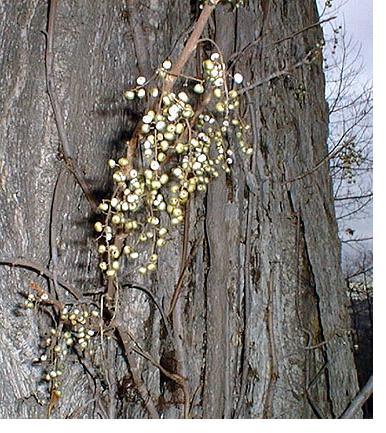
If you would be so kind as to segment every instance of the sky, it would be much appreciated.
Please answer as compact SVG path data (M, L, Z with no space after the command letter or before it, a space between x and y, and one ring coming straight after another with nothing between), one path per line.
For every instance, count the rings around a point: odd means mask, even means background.
M347 30L348 35L352 37L354 41L358 41L361 46L361 54L365 70L364 71L364 78L371 81L373 69L373 24L372 20L373 14L373 4L372 0L335 0L334 3L338 8L340 3L340 9L338 12L338 20L343 22Z

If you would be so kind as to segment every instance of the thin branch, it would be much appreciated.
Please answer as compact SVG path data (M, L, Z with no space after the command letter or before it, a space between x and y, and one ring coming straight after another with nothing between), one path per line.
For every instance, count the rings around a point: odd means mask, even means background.
M363 274L367 274L368 272L372 272L373 270L373 266L370 266L370 267L363 269L360 270L354 273L347 276L346 278L349 280L353 278Z
M54 277L53 283L53 287L57 298L60 299L60 294L58 286L57 278L58 262L58 251L56 235L56 219L58 212L58 198L59 194L58 190L62 195L62 177L64 172L61 167L54 188L52 198L50 213L50 219L49 223L50 227L49 234L49 238L51 257L47 268L51 269Z
M371 198L373 197L373 193L371 191L370 193L362 195L352 196L340 197L336 197L335 196L334 201L338 201L355 200L359 200L367 198Z
M80 300L81 296L77 290L72 287L65 281L56 277L52 272L48 270L43 266L37 263L22 258L8 259L4 259L0 258L0 265L6 265L14 267L19 267L31 270L49 279L49 280L54 281L57 279L58 284L64 288L73 296L78 300Z
M281 39L275 41L270 44L262 46L268 48L286 41L291 39L298 35L324 23L326 23L337 18L334 16L329 18L319 21L301 29ZM229 65L228 69L231 69L242 56L247 51L262 42L266 35L262 35L255 40L249 43L245 46L239 51L231 56L229 60Z
M173 337L173 333L170 327L170 325L166 315L160 303L152 292L148 289L142 286L136 284L128 283L122 285L122 288L136 289L141 291L145 293L153 302L156 306L162 318L167 332L172 339Z
M142 399L151 419L159 419L160 417L150 393L142 379L139 370L136 366L136 362L133 356L132 351L125 336L126 333L122 326L116 326L116 333L123 345L128 365L132 375L133 381Z
M200 240L196 240L191 249L189 256L183 256L185 257L182 263L182 269L179 276L175 289L172 296L169 308L167 313L167 317L171 317L172 314L175 308L177 301L182 290L183 283L186 271L188 270L191 261L195 251L201 239Z
M312 55L316 50L310 50L303 59L296 63L284 69L276 71L268 76L241 89L238 93L241 95L248 91L252 90L275 79L285 75L289 75L293 71L298 68L302 66L311 64L313 58Z
M330 160L335 157L344 149L348 146L348 142L344 141L345 137L351 132L355 125L351 125L342 135L339 140L337 144L328 152L326 156L321 159L314 167L302 174L291 179L287 180L282 183L286 184L301 180L308 176L312 174L320 168ZM365 116L366 115L362 115L359 121Z
M343 243L360 242L368 241L373 240L373 237L368 237L364 238L359 238L359 239L357 238L345 240L340 241Z
M173 373L166 369L158 362L154 358L151 354L143 349L129 330L126 330L126 333L134 344L136 346L132 348L134 352L143 357L150 362L153 366L157 368L167 377L175 382L179 386L180 386L184 394L184 417L185 419L189 418L190 404L189 390L186 378L177 373ZM119 330L120 333L124 332L123 330Z
M337 18L337 16L333 16L322 20L321 20L303 28L299 31L295 32L288 36L273 42L273 45L275 45L283 42L287 40L291 39L300 34L320 25L331 21Z
M373 374L371 376L366 384L362 389L351 402L339 418L342 419L350 419L354 417L354 416L361 408L373 393Z
M350 212L343 215L337 217L336 220L338 221L346 218L353 215L362 210L372 201L372 198L369 198L369 199L356 209Z

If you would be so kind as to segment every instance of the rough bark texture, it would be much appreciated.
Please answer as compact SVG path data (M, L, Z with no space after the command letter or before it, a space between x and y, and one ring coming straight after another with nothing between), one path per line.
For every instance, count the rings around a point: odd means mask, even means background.
M298 181L286 182L310 170L325 156L328 125L321 61L297 69L292 75L275 79L249 92L256 138L253 166L247 168L240 155L230 176L220 176L210 187L206 195L198 194L190 204L188 253L197 244L173 317L176 344L165 343L159 313L144 292L124 289L120 294L121 320L160 364L187 377L194 418L330 418L339 416L357 392L357 380L352 353L344 283L340 268L339 246L330 179L326 165ZM16 2L0 1L0 85L1 93L0 154L1 258L24 257L53 269L57 260L56 273L83 292L95 292L101 285L91 227L92 213L79 186L58 156L59 142L55 120L47 92L45 74L45 40L42 31L47 29L48 1L38 0ZM94 191L108 191L110 186L106 160L123 152L122 139L131 132L136 118L120 109L121 94L141 71L155 69L196 16L196 2L181 0L151 0L147 2L113 1L59 1L54 39L54 68L58 97L64 115L65 129L77 163ZM260 0L234 12L218 7L206 30L222 48L226 57L264 34L263 42L248 50L236 66L249 82L257 81L300 60L323 36L318 26L278 44L274 42L318 21L316 7L313 0ZM15 312L31 280L48 288L46 279L24 269L0 266L0 416L14 418L47 417L44 387L39 381L42 371L30 363L39 352L39 340L49 321L32 311ZM94 382L75 357L64 378L64 395L53 417L100 417L94 398ZM149 417L144 403L132 384L122 351L110 340L110 378L121 392L111 394L108 416L136 418ZM137 370L162 417L181 417L183 395L180 389L143 358L133 353ZM163 252L157 278L140 282L151 288L166 309L169 304L180 272L182 233L176 234L175 239ZM297 97L295 91L301 82L307 90L303 98ZM72 299L63 290L62 299ZM257 177L252 183L248 170Z

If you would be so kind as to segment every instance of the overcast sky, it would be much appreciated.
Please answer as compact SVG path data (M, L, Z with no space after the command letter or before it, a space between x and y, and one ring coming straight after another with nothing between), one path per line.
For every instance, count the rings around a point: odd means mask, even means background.
M373 4L372 0L335 0L335 5L342 4L338 19L343 21L347 30L347 34L351 36L353 40L358 42L362 47L361 52L365 68L365 73L367 76L367 80L372 78L373 47L373 24L372 20L373 12Z

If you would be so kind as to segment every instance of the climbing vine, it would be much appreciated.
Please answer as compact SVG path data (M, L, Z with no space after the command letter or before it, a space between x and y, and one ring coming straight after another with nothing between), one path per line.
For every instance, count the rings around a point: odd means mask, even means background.
M98 243L99 265L105 284L97 301L87 302L77 291L61 281L55 273L45 272L45 276L54 283L54 287L60 285L76 299L72 302L63 302L36 284L32 284L23 306L28 309L48 313L52 319L52 325L42 340L41 349L34 360L35 364L42 366L42 378L48 386L49 393L48 416L55 409L62 394L62 381L68 371L68 356L74 355L92 371L92 365L100 367L105 360L97 352L103 352L104 338L113 336L121 344L135 385L151 418L157 418L158 414L154 404L147 394L132 358L132 351L142 356L182 389L184 394L184 417L189 417L191 399L186 384L187 378L164 367L139 345L132 334L117 320L119 305L117 294L122 283L120 278L125 267L144 276L156 271L162 256L162 248L177 235L177 227L185 223L187 205L194 195L205 193L209 185L223 172L227 174L238 157L248 158L253 152L253 135L246 117L248 103L245 99L248 91L281 76L288 76L292 70L317 58L320 47L310 50L302 60L254 83L244 83L244 77L238 72L234 72L234 61L230 67L225 63L222 52L213 40L201 36L213 9L220 3L234 7L243 6L244 1L228 0L200 1L202 12L184 48L176 60L166 58L151 77L140 75L123 96L126 102L135 105L135 110L141 113L139 122L126 146L125 154L115 160L109 159L108 165L112 171L113 193L97 204L98 219L94 225ZM52 20L47 35L47 78L50 97L55 113L60 139L66 144L61 112L56 100L52 74ZM185 67L199 45L204 43L212 49L207 51L196 76L186 73ZM64 159L91 202L89 189L74 165L71 154L63 144ZM168 320L155 295L144 288L132 286L148 294L162 316L167 335L175 346L175 337L170 329ZM42 272L36 264L27 261L3 260L0 263L26 267ZM50 13L54 13L56 1Z
M126 264L135 264L137 272L142 275L156 271L161 250L176 233L174 227L184 223L186 206L193 195L205 192L210 182L219 176L220 171L229 173L239 150L247 156L252 154L250 127L243 113L244 108L240 93L243 77L240 73L231 73L227 68L220 49L212 39L200 39L203 29L212 11L218 3L231 4L234 8L243 4L239 1L201 2L202 12L186 45L176 62L166 59L151 77L138 76L133 86L122 95L128 103L135 103L142 112L141 119L126 146L126 153L117 160L108 160L114 186L112 196L104 199L97 206L98 220L94 225L98 240L99 267L107 281L107 292L103 294L99 302L84 302L82 297L76 290L63 285L77 300L72 303L62 303L34 282L24 304L25 308L49 313L53 319L53 325L43 337L40 352L33 363L43 367L43 379L48 385L50 396L48 407L49 417L57 405L62 394L62 382L67 372L68 356L74 355L91 370L93 363L99 372L104 361L98 356L104 336L115 335L122 343L134 381L151 417L158 417L154 404L148 400L130 354L132 350L144 357L184 390L184 416L189 417L189 396L184 378L177 373L167 370L138 345L132 334L114 321L118 313L117 295L120 284L119 275ZM201 64L201 73L197 76L186 75L183 69L198 45L204 43L212 44L213 50ZM173 339L167 317L153 295L141 287L153 299L162 315L169 337ZM35 269L34 263L17 263ZM47 273L49 278L58 283L57 278ZM133 347L127 347L128 339L132 341ZM53 102L56 95L52 92Z

